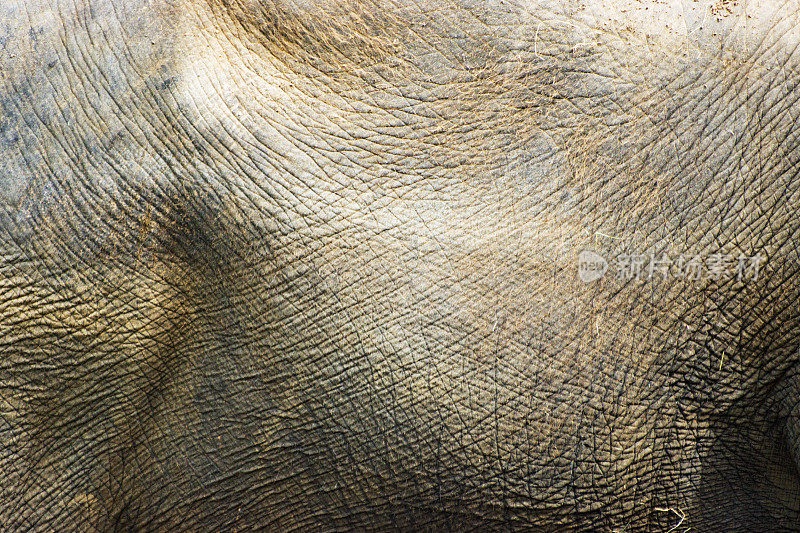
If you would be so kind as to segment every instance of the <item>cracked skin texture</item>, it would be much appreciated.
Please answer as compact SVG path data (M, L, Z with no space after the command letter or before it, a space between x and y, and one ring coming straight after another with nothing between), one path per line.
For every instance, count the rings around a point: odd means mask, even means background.
M728 3L722 12L710 3L350 0L13 1L0 7L0 524L7 530L491 531L795 531L800 529L800 380L798 358L798 230L798 8L795 2ZM575 264L583 248L601 253L762 254L766 259L757 280L701 279L579 281Z

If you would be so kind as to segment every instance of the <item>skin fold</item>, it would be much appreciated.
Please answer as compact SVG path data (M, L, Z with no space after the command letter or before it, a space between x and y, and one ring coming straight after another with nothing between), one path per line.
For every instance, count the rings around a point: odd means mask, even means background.
M0 6L0 527L12 531L347 531L800 531L800 256L800 129L800 3L730 0L689 2L532 0L5 0ZM758 276L614 276L586 282L579 275L579 254L587 249L607 259L636 255L763 257Z

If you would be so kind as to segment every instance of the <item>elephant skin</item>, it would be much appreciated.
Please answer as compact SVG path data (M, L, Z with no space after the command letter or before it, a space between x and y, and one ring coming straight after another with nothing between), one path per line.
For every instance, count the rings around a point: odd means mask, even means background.
M800 175L800 3L790 1L509 0L5 0L0 11L0 526L7 531L695 531L800 531L800 256ZM694 276L686 268L694 257L707 269Z

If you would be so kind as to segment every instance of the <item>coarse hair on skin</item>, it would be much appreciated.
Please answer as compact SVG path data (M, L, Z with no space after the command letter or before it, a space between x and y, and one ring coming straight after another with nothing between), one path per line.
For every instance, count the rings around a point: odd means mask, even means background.
M322 58L348 63L361 63L398 55L401 49L400 43L408 37L409 27L391 7L382 5L383 0L337 0L322 2L311 2L304 0L208 0L212 11L232 21L251 40L278 55L288 55L297 59Z

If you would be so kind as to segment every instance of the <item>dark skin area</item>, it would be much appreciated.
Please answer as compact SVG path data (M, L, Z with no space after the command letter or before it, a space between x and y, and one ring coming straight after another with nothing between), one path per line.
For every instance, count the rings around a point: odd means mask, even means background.
M0 446L0 524L12 530L264 530L795 531L800 527L800 364L798 360L798 161L795 31L789 5L739 26L720 17L702 32L653 34L639 10L601 20L589 8L534 3L314 2L92 2L49 5L31 2L7 8L0 59ZM611 274L587 284L577 274L583 249L610 259L623 254L764 257L758 276L628 278Z

